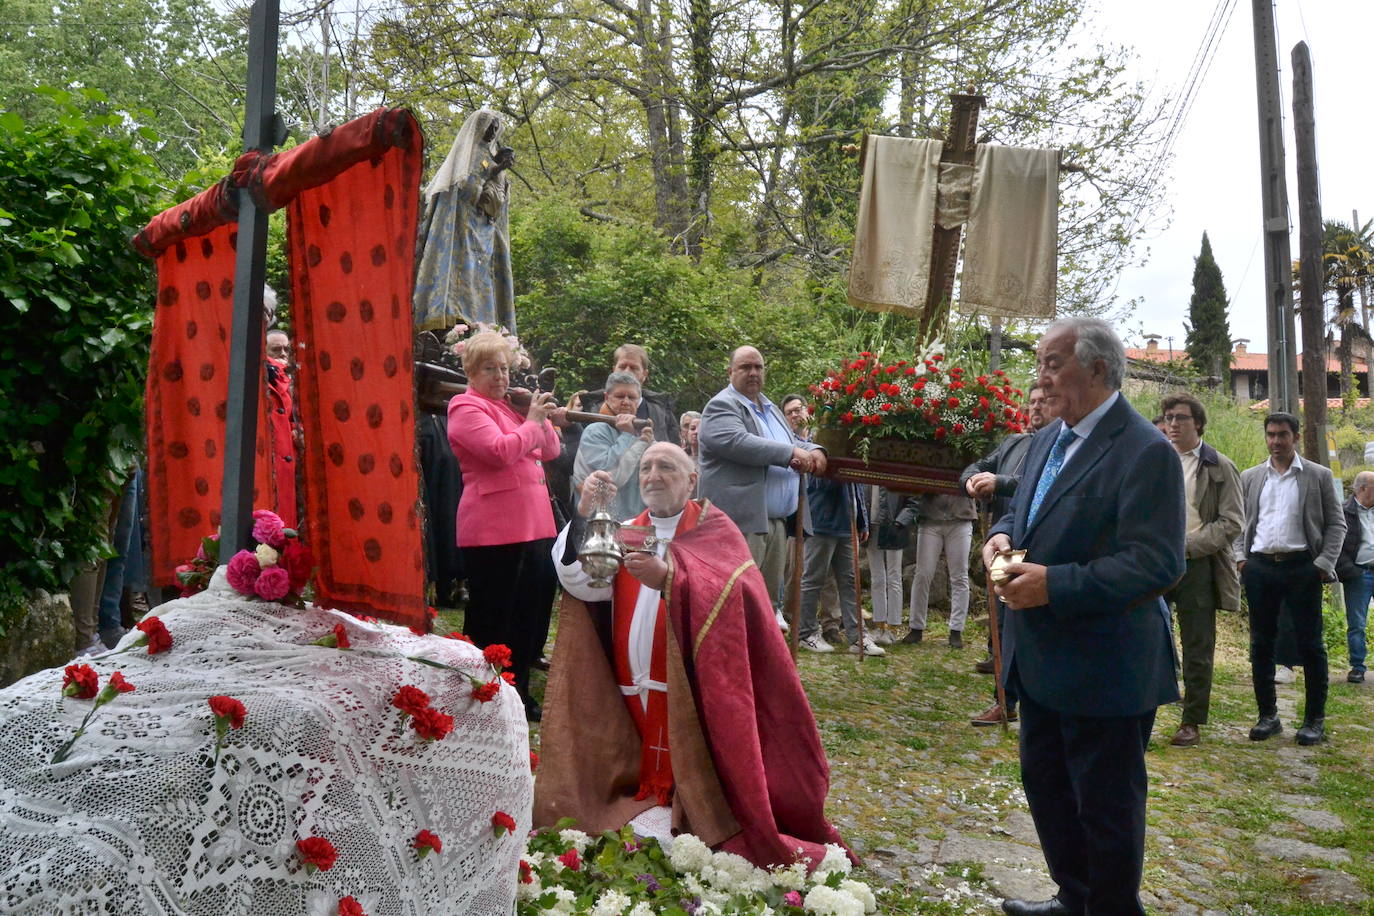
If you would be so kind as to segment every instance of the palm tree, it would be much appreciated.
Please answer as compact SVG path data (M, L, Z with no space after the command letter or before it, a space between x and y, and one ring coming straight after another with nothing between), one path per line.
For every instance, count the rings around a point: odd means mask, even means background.
M1349 403L1355 397L1353 362L1355 342L1359 339L1365 354L1366 372L1374 358L1374 338L1370 334L1368 301L1374 281L1374 219L1359 227L1353 227L1339 221L1324 221L1322 266L1323 294L1335 294L1330 324L1341 333L1337 352L1340 362L1340 388L1342 399ZM1299 261L1293 261L1293 278L1295 302L1300 296ZM1354 299L1359 290L1362 307L1358 319Z

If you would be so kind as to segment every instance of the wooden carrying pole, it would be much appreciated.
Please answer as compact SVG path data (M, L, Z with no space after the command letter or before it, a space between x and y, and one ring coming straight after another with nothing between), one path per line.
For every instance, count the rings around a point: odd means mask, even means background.
M865 628L861 596L862 592L859 557L859 542L857 526L858 506L858 493L854 488L845 494L849 512L851 547L852 573L854 579L853 588L857 629L858 660L862 662L865 656ZM852 488L856 485L840 483L847 488Z
M998 622L999 617L998 600L995 593L990 568L985 566L985 585L989 616L989 629L995 680L995 693L1000 715L1001 726L1004 731L1008 730L1009 714L1003 682L1003 674L1000 632ZM986 542L990 525L990 511L987 507L980 509L982 527L983 541Z
M801 623L801 588L804 558L804 514L807 504L806 490L807 474L798 472L798 488L797 509L795 513L794 540L792 547L792 563L787 600L786 616L791 626L789 645L794 664L798 655Z

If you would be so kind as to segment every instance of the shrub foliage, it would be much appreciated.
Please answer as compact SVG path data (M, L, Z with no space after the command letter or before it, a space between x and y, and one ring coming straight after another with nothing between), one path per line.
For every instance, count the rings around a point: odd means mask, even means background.
M121 112L88 113L104 101L96 90L84 90L82 100L66 92L44 90L58 104L58 115L30 124L12 111L0 118L0 308L0 635L4 632L27 593L39 588L58 591L106 551L109 506L141 444L143 376L147 365L153 296L150 264L129 248L128 237L147 220L156 191L151 161L133 143L129 118Z

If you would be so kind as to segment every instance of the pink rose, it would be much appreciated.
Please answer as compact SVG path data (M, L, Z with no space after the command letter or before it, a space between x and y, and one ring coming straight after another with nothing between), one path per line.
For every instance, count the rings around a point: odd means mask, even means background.
M783 903L790 907L801 908L803 905L803 898L799 891L793 890L786 893L783 898Z
M252 536L258 543L267 544L275 548L280 548L285 544L286 538L284 534L285 526L281 518L276 514L267 510L254 510L253 515L255 521Z
M261 568L253 551L241 550L229 562L227 568L227 578L230 585L240 594L251 597L255 596L255 586L261 572Z
M269 601L277 601L286 596L290 590L290 578L288 572L280 567L276 566L262 571L256 579L256 590L259 597Z

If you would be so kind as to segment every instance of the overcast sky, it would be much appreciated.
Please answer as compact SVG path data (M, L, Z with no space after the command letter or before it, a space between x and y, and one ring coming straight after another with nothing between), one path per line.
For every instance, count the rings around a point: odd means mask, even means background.
M1257 117L1251 1L1238 0L1175 148L1174 161L1164 180L1174 217L1167 228L1148 239L1148 264L1124 271L1117 290L1122 299L1143 300L1123 329L1128 345L1141 345L1140 332L1174 337L1174 348L1183 348L1193 265L1204 230L1208 233L1232 303L1228 312L1232 338L1250 338L1252 351L1267 347L1263 302L1263 264ZM1292 255L1298 258L1297 193L1292 125L1291 49L1300 41L1308 42L1313 63L1316 133L1323 217L1350 223L1353 208L1364 222L1374 217L1374 120L1367 116L1371 57L1374 53L1374 2L1363 0L1276 0L1277 47L1284 111ZM1213 11L1215 0L1100 0L1100 9L1090 17L1089 30L1106 41L1135 47L1140 77L1155 84L1157 92L1180 93Z

